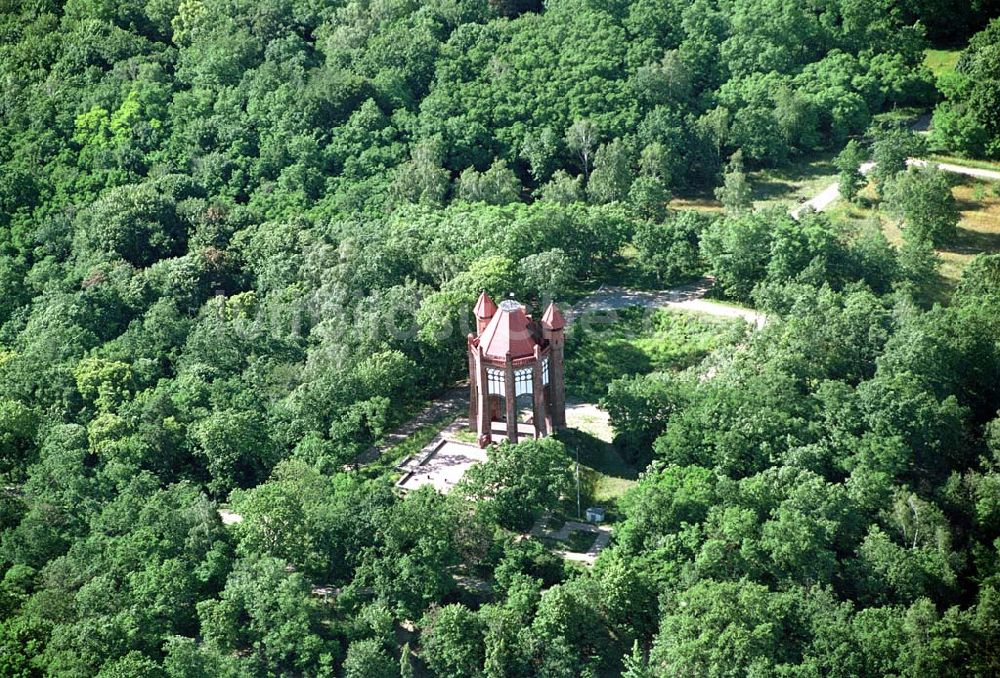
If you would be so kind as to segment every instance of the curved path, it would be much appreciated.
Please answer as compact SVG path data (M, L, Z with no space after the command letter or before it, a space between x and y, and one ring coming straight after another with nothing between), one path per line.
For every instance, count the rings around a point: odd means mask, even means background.
M791 210L790 214L794 219L798 220L803 212L807 210L822 212L840 197L838 183L831 184L814 197ZM1000 181L1000 171L989 170L946 163L936 163L937 168L946 172L965 175L987 180ZM912 158L907 160L908 166L924 167L928 165L928 161L921 159ZM876 164L872 162L867 162L860 165L859 170L863 175L867 175Z
M993 181L1000 181L1000 171L991 170L947 163L936 163L937 168L946 172L960 174ZM907 164L912 166L923 167L928 165L928 161L920 159L908 159Z
M572 306L565 314L568 323L580 322L586 325L588 321L602 323L608 321L602 316L607 313L631 307L654 308L671 308L721 317L741 318L759 328L765 324L766 318L763 314L751 309L704 298L715 281L710 277L704 277L694 282L667 290L655 291L645 291L613 286L602 286Z

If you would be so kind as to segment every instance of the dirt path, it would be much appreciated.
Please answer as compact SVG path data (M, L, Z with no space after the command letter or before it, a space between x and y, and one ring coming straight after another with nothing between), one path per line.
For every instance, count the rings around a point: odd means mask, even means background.
M831 204L840 198L839 186L836 182L831 184L818 194L804 203L790 211L792 218L798 220L804 211L809 210L821 212L828 208ZM867 175L876 164L872 162L867 162L862 164L859 168L862 175Z
M991 170L945 163L936 163L937 168L943 171L970 176L977 178L995 181L1000 181L1000 171ZM923 167L928 166L928 161L920 159L908 159L907 164L912 166Z
M672 308L711 315L719 317L741 318L759 328L765 324L766 318L763 314L751 309L705 299L705 295L711 288L714 281L707 277L692 283L667 290L657 291L644 291L612 286L603 286L573 306L565 315L569 322L587 322L589 316L632 307L653 308Z
M832 183L817 195L790 211L790 215L797 221L803 212L809 209L818 212L824 211L834 202L840 198L838 183ZM936 163L937 168L946 172L965 175L987 180L1000 181L1000 171L989 170L946 163ZM908 166L924 167L930 164L925 160L912 158L907 160ZM861 173L866 176L876 164L872 162L865 162L859 168Z

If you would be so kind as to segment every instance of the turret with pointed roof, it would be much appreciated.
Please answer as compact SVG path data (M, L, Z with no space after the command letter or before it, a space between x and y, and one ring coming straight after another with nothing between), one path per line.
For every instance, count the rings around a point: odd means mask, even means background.
M477 323L477 334L481 334L499 309L490 296L483 290L480 295L473 310Z
M554 302L550 302L543 315L541 321L543 327L550 330L562 330L565 326L565 321L563 316L557 307Z

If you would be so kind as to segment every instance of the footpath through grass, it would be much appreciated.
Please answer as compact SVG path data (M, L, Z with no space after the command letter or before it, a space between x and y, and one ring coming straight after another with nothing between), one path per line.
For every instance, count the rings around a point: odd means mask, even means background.
M799 157L780 167L757 170L749 173L748 177L752 185L754 206L759 209L771 206L778 205L791 209L810 199L822 191L831 183L837 180L838 171L834 164L837 151L826 151Z
M945 302L968 264L978 253L1000 253L1000 183L961 175L949 175L952 181L952 188L960 213L960 219L955 240L937 250L942 262L940 273L940 294L934 296L939 301ZM878 219L887 238L897 247L902 244L902 232L898 220L874 207L874 195L870 185L862 192L858 203L836 202L828 212L833 221L857 228L873 219Z
M1000 171L1000 162L985 160L973 159L940 153L933 153L927 156L929 160L936 162L963 166L994 171Z

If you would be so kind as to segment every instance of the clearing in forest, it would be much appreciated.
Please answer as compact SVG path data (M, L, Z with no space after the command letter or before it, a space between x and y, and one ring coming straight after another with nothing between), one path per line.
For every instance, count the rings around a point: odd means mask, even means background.
M942 293L941 300L945 300L958 281L966 265L976 254L1000 252L1000 182L988 181L967 176L953 175L953 192L960 212L960 218L955 241L936 250L942 261L940 272ZM859 227L874 218L878 218L888 239L896 246L902 244L902 234L898 220L873 207L871 187L861 193L859 203L851 204L841 201L831 207L829 211L835 219L842 220Z

